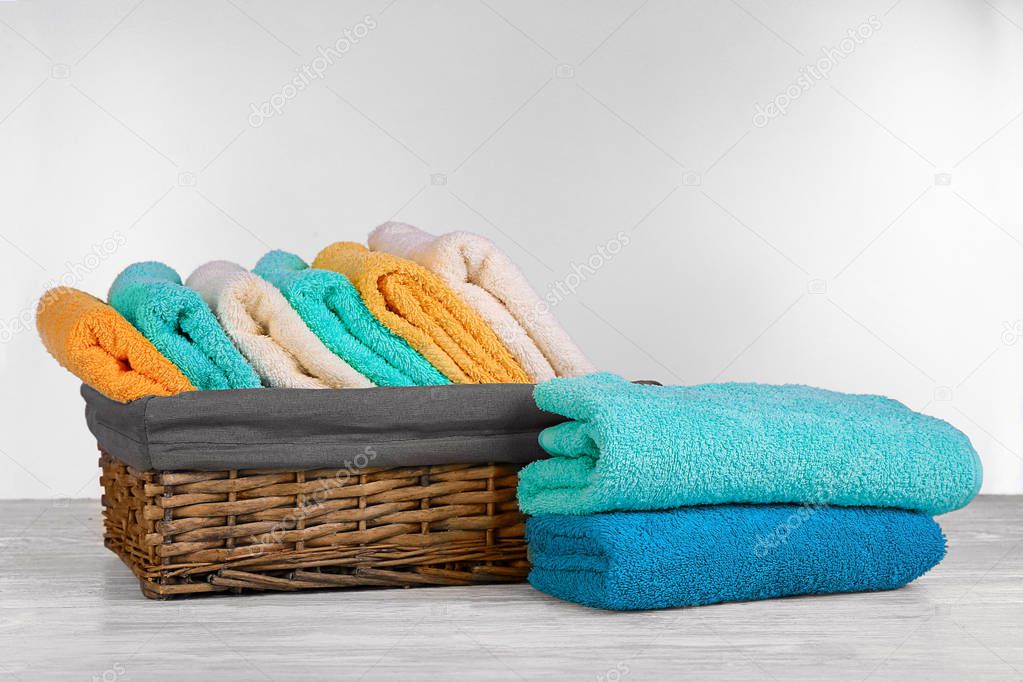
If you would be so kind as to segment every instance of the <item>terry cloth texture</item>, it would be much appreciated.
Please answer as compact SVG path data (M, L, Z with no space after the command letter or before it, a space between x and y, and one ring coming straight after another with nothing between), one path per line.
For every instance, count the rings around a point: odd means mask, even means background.
M327 348L309 328L280 292L267 281L247 271L239 265L225 261L212 261L198 268L186 281L186 286L198 292L217 317L225 331L268 386L280 388L366 388L374 384Z
M491 326L534 381L539 382L558 376L576 376L592 372L596 369L572 340L551 312L548 304L540 298L514 263L490 239L468 232L451 232L437 237L405 223L391 222L379 226L369 235L368 244L372 250L386 252L415 262L432 271Z
M366 467L411 466L446 464L524 463L545 456L537 443L538 432L558 421L562 418L536 409L530 385L448 385L443 386L372 388L355 391L329 390L273 389L197 392L166 398L147 398L126 404L112 402L85 385L81 392L86 404L86 419L102 450L140 470L195 470L336 468L352 472Z
M46 292L39 301L36 319L38 332L49 353L64 367L105 396L116 401L126 402L149 395L167 396L195 389L184 375L112 307L88 294L72 288L58 287Z
M796 595L895 589L910 583L939 563L945 554L945 540L937 523L923 514L902 510L781 505L719 505L658 512L624 512L583 516L541 516L528 519L526 533L532 567L528 580L537 589L560 598L593 607L620 610L689 606Z
M395 335L380 323L367 308L356 290L346 278L335 272L312 268L296 255L279 250L269 252L260 259L253 271L279 289L285 298L309 327L329 349L378 386L407 386L447 384L448 380L404 340Z
M339 241L323 249L314 261L312 266L342 273L353 283L370 311L391 330L406 340L454 383L529 383L529 376L491 328L448 287L435 275L413 262L380 252L372 252L362 245Z
M141 262L128 266L115 279L108 294L109 302L200 390L260 387L260 378L231 342L213 314L197 293L183 286L176 271L160 262Z
M810 502L849 506L897 507L938 515L964 506L978 493L982 476L980 461L967 436L944 421L912 411L899 402L875 395L849 395L799 385L715 384L691 387L634 385L615 375L599 374L570 379L555 379L538 386L534 394L538 407L573 420L542 432L539 444L554 457L522 469L518 491L520 506L528 514L584 514L614 510L657 510L697 504Z

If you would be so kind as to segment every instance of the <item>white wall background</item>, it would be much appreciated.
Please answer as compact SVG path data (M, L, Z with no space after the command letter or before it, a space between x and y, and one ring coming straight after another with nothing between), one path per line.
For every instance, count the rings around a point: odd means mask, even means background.
M30 322L35 299L56 279L102 296L120 267L139 259L163 259L185 275L206 259L227 258L249 266L271 246L310 257L334 239L363 240L369 228L392 217L436 231L467 228L492 237L516 259L539 290L568 292L555 311L600 366L632 376L684 383L724 380L808 383L846 391L884 393L967 431L986 463L986 493L1023 492L1023 165L1023 5L1008 0L813 2L799 0L562 2L496 0L336 2L109 0L86 2L0 1L0 301L0 497L60 497L98 495L95 446L85 428L76 380L45 354ZM258 128L250 106L268 101L319 54L362 23L376 27ZM797 90L783 115L754 126L754 113L795 84ZM830 78L819 80L804 69L823 58L832 47ZM609 260L598 252L616 238L629 243ZM870 38L841 42L863 25ZM597 269L577 274L593 254Z

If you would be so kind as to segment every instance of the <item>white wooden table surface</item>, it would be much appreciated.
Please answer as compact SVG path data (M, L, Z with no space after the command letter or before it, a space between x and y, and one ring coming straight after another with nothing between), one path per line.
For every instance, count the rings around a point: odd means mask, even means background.
M530 680L544 678L615 681L665 679L1023 679L1023 497L981 497L967 509L939 518L949 538L949 555L939 567L906 589L892 592L797 598L653 612L615 613L592 610L547 597L526 585L223 596L156 603L143 598L131 573L102 545L98 501L0 501L0 680L128 680L453 679Z

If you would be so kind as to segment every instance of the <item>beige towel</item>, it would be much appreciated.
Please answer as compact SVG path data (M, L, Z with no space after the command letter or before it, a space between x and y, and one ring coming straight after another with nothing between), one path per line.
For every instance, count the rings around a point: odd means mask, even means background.
M341 358L330 351L308 327L279 291L274 286L236 264L225 261L212 261L200 267L187 279L186 286L198 292L213 311L230 338L269 386L281 388L364 388L374 385Z

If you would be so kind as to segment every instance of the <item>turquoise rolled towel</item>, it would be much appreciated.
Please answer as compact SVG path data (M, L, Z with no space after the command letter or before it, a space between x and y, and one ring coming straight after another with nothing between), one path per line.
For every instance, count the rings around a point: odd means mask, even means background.
M622 512L581 516L541 516L528 519L525 532L532 566L528 581L537 589L560 598L590 606L617 610L667 608L798 595L897 589L916 579L943 560L946 544L938 524L923 514L903 510L783 505L718 505L657 512Z
M897 401L874 395L850 395L800 385L714 384L690 387L636 385L609 373L553 380L537 386L534 395L538 407L571 420L541 431L539 443L553 457L527 465L520 473L518 495L521 508L527 514L585 514L615 510L654 510L701 504L814 502L822 504L905 508L935 515L963 507L979 492L982 476L981 463L967 436L944 421L912 411Z
M263 256L252 271L277 287L306 324L329 349L378 386L406 386L450 384L449 380L406 342L382 325L366 307L354 286L342 275L335 272L311 268L297 255L275 249Z
M229 339L212 312L197 293L183 286L177 272L161 262L140 262L127 267L115 278L108 295L109 303L137 329L200 390L261 387L260 378Z

